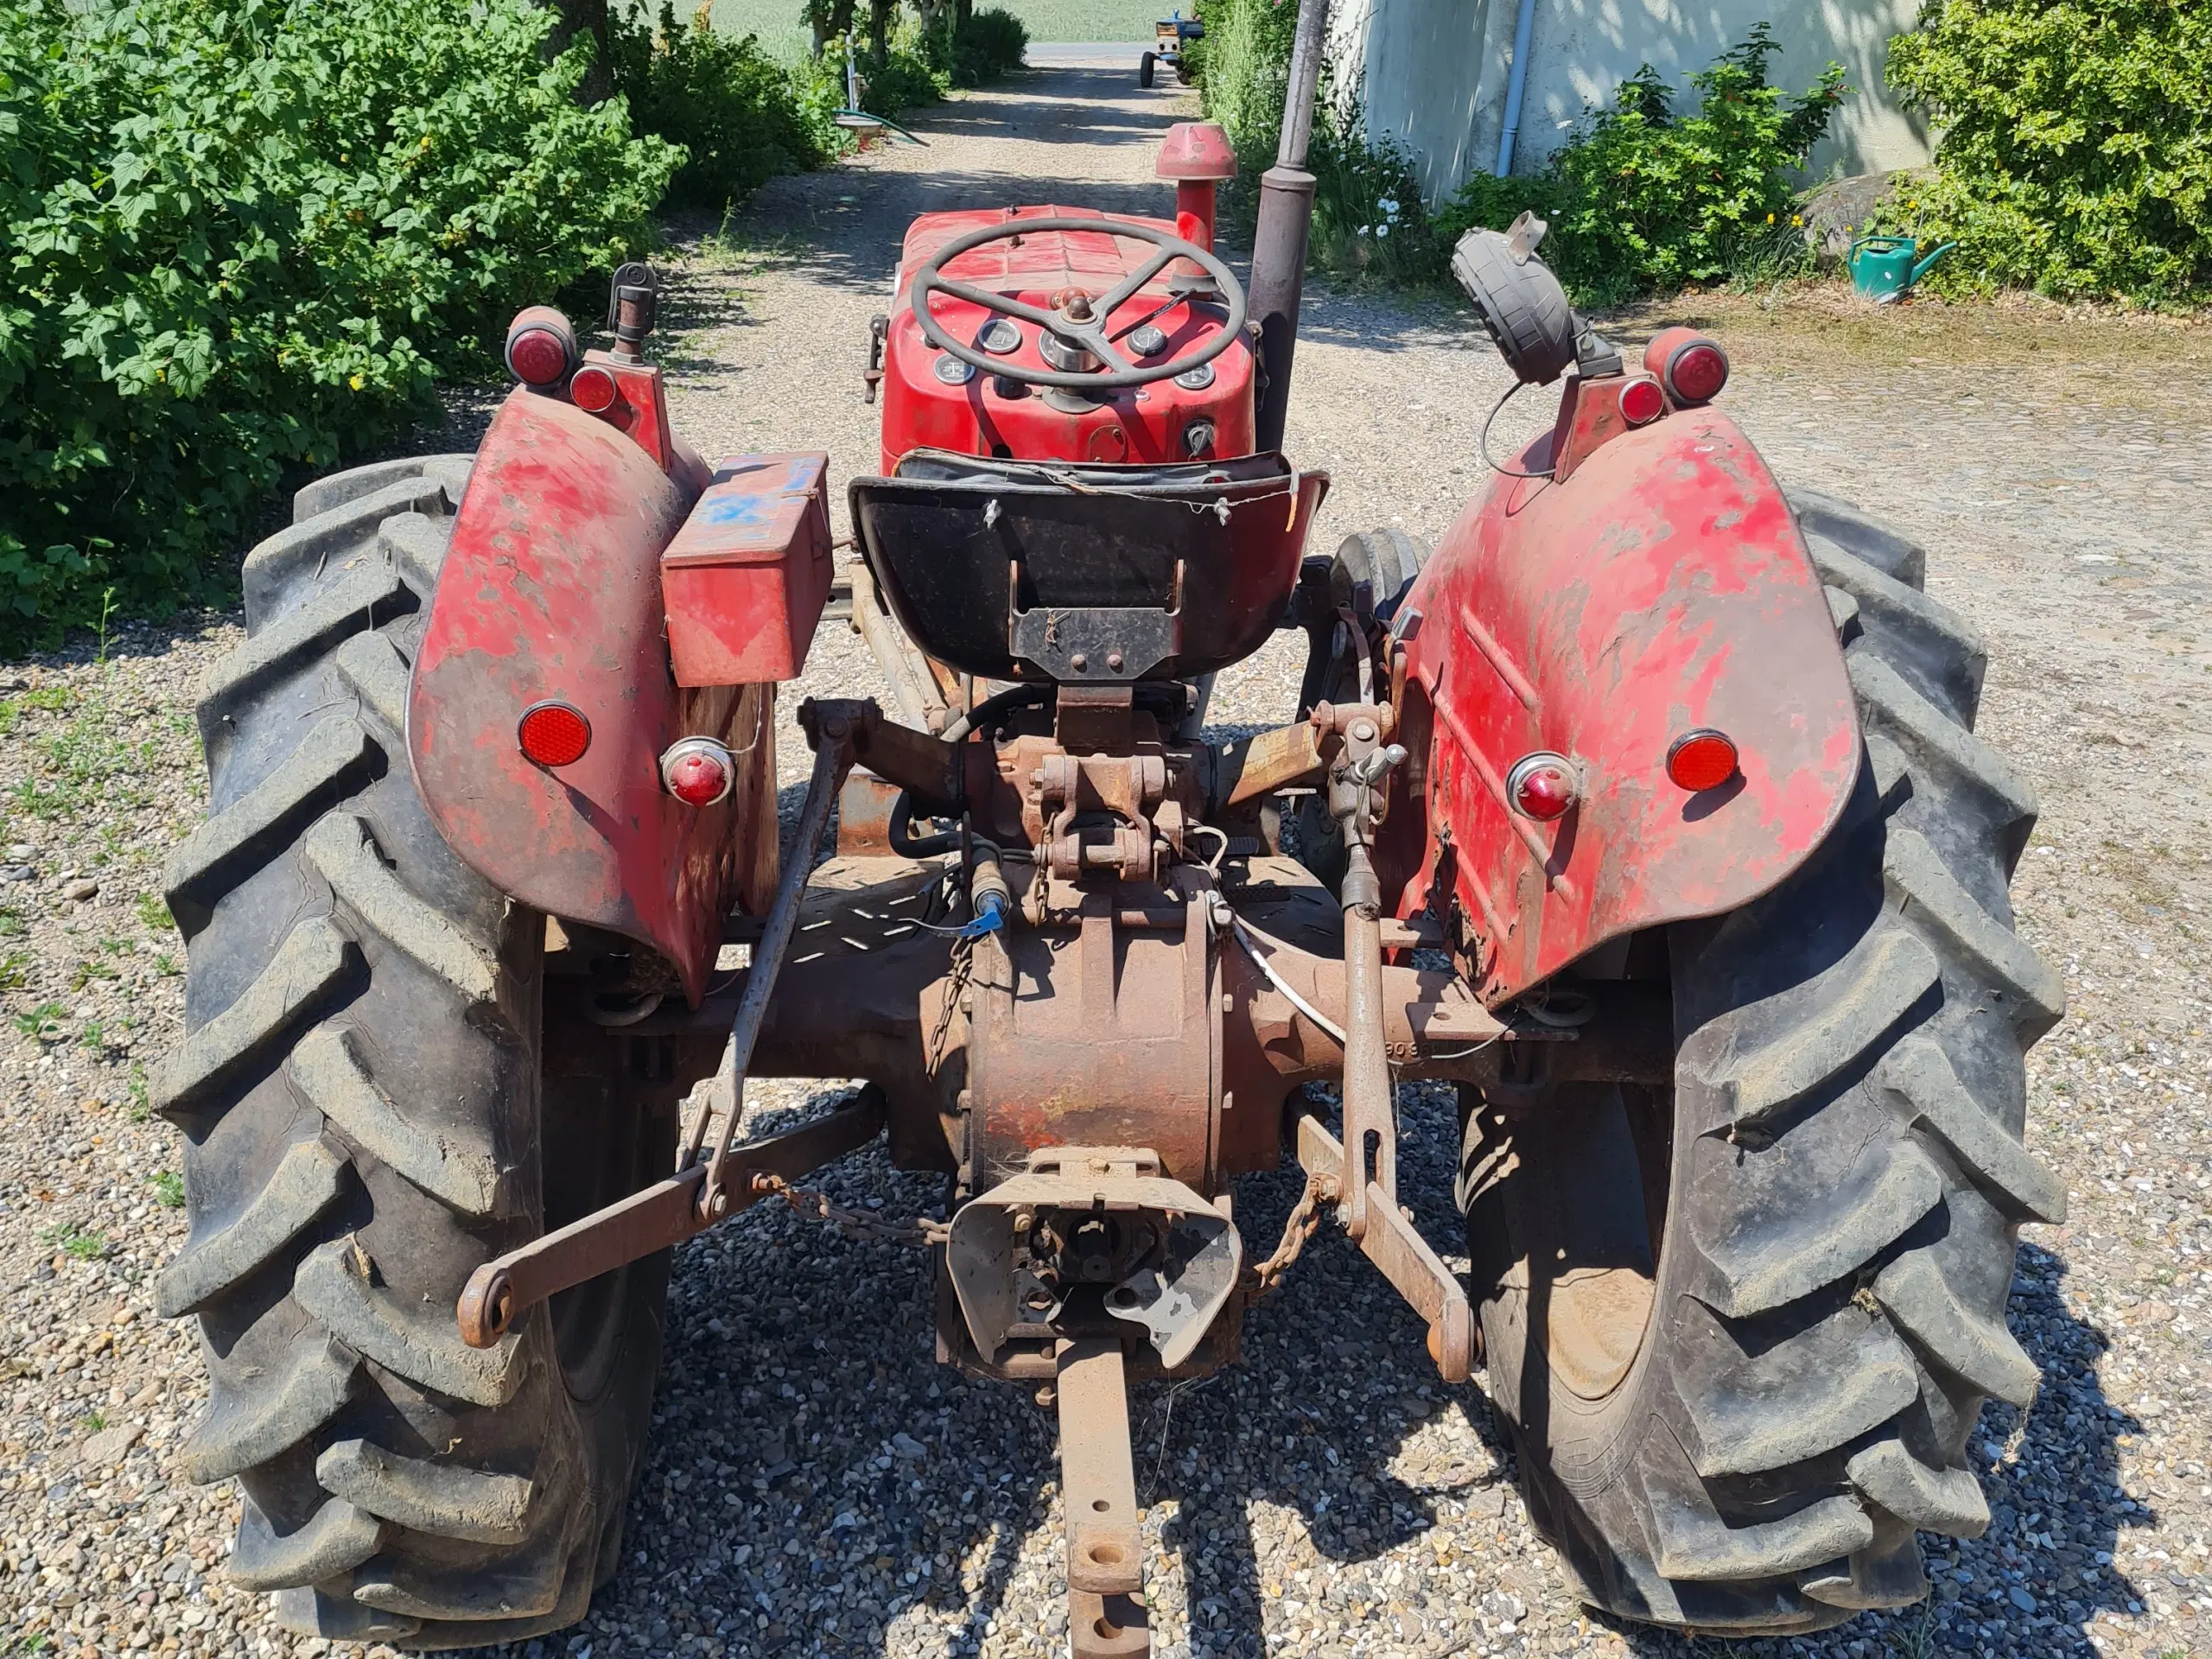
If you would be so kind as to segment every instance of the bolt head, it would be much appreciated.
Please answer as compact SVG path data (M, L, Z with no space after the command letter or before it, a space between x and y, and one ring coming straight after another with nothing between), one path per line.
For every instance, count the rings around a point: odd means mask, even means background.
M1363 742L1374 741L1377 734L1375 727L1370 721L1362 719L1353 722L1349 729L1348 734L1353 741Z

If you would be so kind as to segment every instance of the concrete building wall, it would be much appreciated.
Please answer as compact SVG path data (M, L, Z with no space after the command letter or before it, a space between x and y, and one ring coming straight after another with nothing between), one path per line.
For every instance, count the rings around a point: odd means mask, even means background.
M1648 60L1679 87L1765 20L1783 48L1770 63L1774 83L1793 92L1812 85L1828 60L1842 63L1851 92L1810 166L1814 177L1916 166L1929 159L1930 137L1922 118L1902 109L1881 77L1888 39L1912 26L1918 0L1537 0L1514 171L1533 171L1590 108L1607 105L1621 81ZM1494 168L1501 134L1519 0L1338 0L1332 15L1332 55L1340 93L1359 89L1371 137L1393 137L1414 152L1426 193L1433 201L1446 196L1473 172Z

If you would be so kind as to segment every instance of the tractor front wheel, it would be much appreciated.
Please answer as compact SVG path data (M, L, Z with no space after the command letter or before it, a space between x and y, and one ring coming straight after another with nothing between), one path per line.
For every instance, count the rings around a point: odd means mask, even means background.
M1986 1397L2027 1404L2038 1373L2005 1324L2018 1226L2063 1215L2063 1185L2024 1149L2024 1052L2061 1014L2061 982L2015 935L2006 886L2035 818L2032 792L1972 730L1985 653L1969 625L1921 593L1920 551L1836 500L1808 494L1792 499L1837 621L1866 734L1861 776L1830 839L1777 892L1733 913L1642 937L1582 965L1586 976L1669 979L1678 1045L1672 1088L1510 1082L1488 1096L1465 1090L1460 1188L1493 1400L1512 1433L1532 1517L1560 1550L1588 1603L1621 1616L1711 1632L1808 1630L1927 1593L1916 1530L1972 1538L1990 1521L1965 1445Z
M199 1316L211 1399L181 1457L194 1481L238 1480L243 1512L230 1575L277 1599L280 1622L303 1633L435 1649L514 1640L574 1623L617 1560L626 1492L647 1426L668 1274L664 1253L565 1293L488 1351L462 1345L452 1309L469 1274L486 1259L661 1176L673 1160L673 1101L641 1101L625 1081L617 1044L568 1036L582 1020L543 1015L545 918L511 902L465 865L440 837L413 785L404 736L410 664L470 463L455 455L364 468L308 487L292 527L257 548L244 565L248 639L214 671L198 710L211 777L210 815L171 861L168 902L188 940L187 1035L158 1077L157 1105L183 1131L190 1238L157 1284L163 1314ZM549 1023L563 1052L544 1064Z

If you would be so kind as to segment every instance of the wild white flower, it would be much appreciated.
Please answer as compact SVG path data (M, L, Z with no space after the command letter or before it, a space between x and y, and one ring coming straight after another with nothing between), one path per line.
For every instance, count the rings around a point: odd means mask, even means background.
M1389 225L1386 224L1376 226L1376 233L1378 238L1387 238L1391 228Z
M1371 227L1368 226L1363 225L1357 228L1357 234L1363 237L1370 234Z
M1393 198L1384 198L1377 205L1387 216L1395 219L1400 211L1400 204Z

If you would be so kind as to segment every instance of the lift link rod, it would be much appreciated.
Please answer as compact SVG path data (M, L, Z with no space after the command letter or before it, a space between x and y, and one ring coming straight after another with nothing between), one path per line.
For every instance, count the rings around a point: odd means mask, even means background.
M814 765L789 859L785 865L760 940L754 945L730 1040L728 1086L723 1095L728 1103L709 1162L697 1203L702 1225L721 1220L731 1207L722 1169L741 1111L744 1083L774 988L798 920L805 887L833 805L852 759L855 721L873 706L810 700L800 714L815 748ZM691 1132L678 1172L695 1161L709 1113L701 1111Z
M1122 1354L1119 1337L1071 1338L1058 1344L1056 1379L1067 1545L1068 1610L1072 1659L1144 1659L1152 1652L1147 1617L1142 1596L1142 1535L1136 1503Z
M1342 1190L1346 1232L1357 1243L1364 1243L1370 1224L1368 1193L1371 1182L1395 1207L1395 1122L1382 1007L1383 975L1381 957L1381 888L1370 853L1389 772L1407 757L1403 747L1384 744L1377 720L1357 715L1348 723L1341 756L1331 771L1329 804L1347 846L1348 867L1342 882L1346 998L1344 1061L1342 1086L1347 1177Z
M701 1109L694 1122L674 1175L480 1267L466 1284L454 1310L460 1335L472 1347L493 1346L524 1310L558 1292L690 1237L793 1179L866 1143L882 1130L887 1117L883 1092L871 1085L845 1108L792 1132L733 1150L731 1143L741 1112L744 1077L796 925L803 896L834 800L851 761L855 721L873 712L872 705L840 701L808 703L800 713L815 746L815 763L791 853L752 961L733 1025L725 1111L710 1154L702 1163L699 1157L712 1109Z

